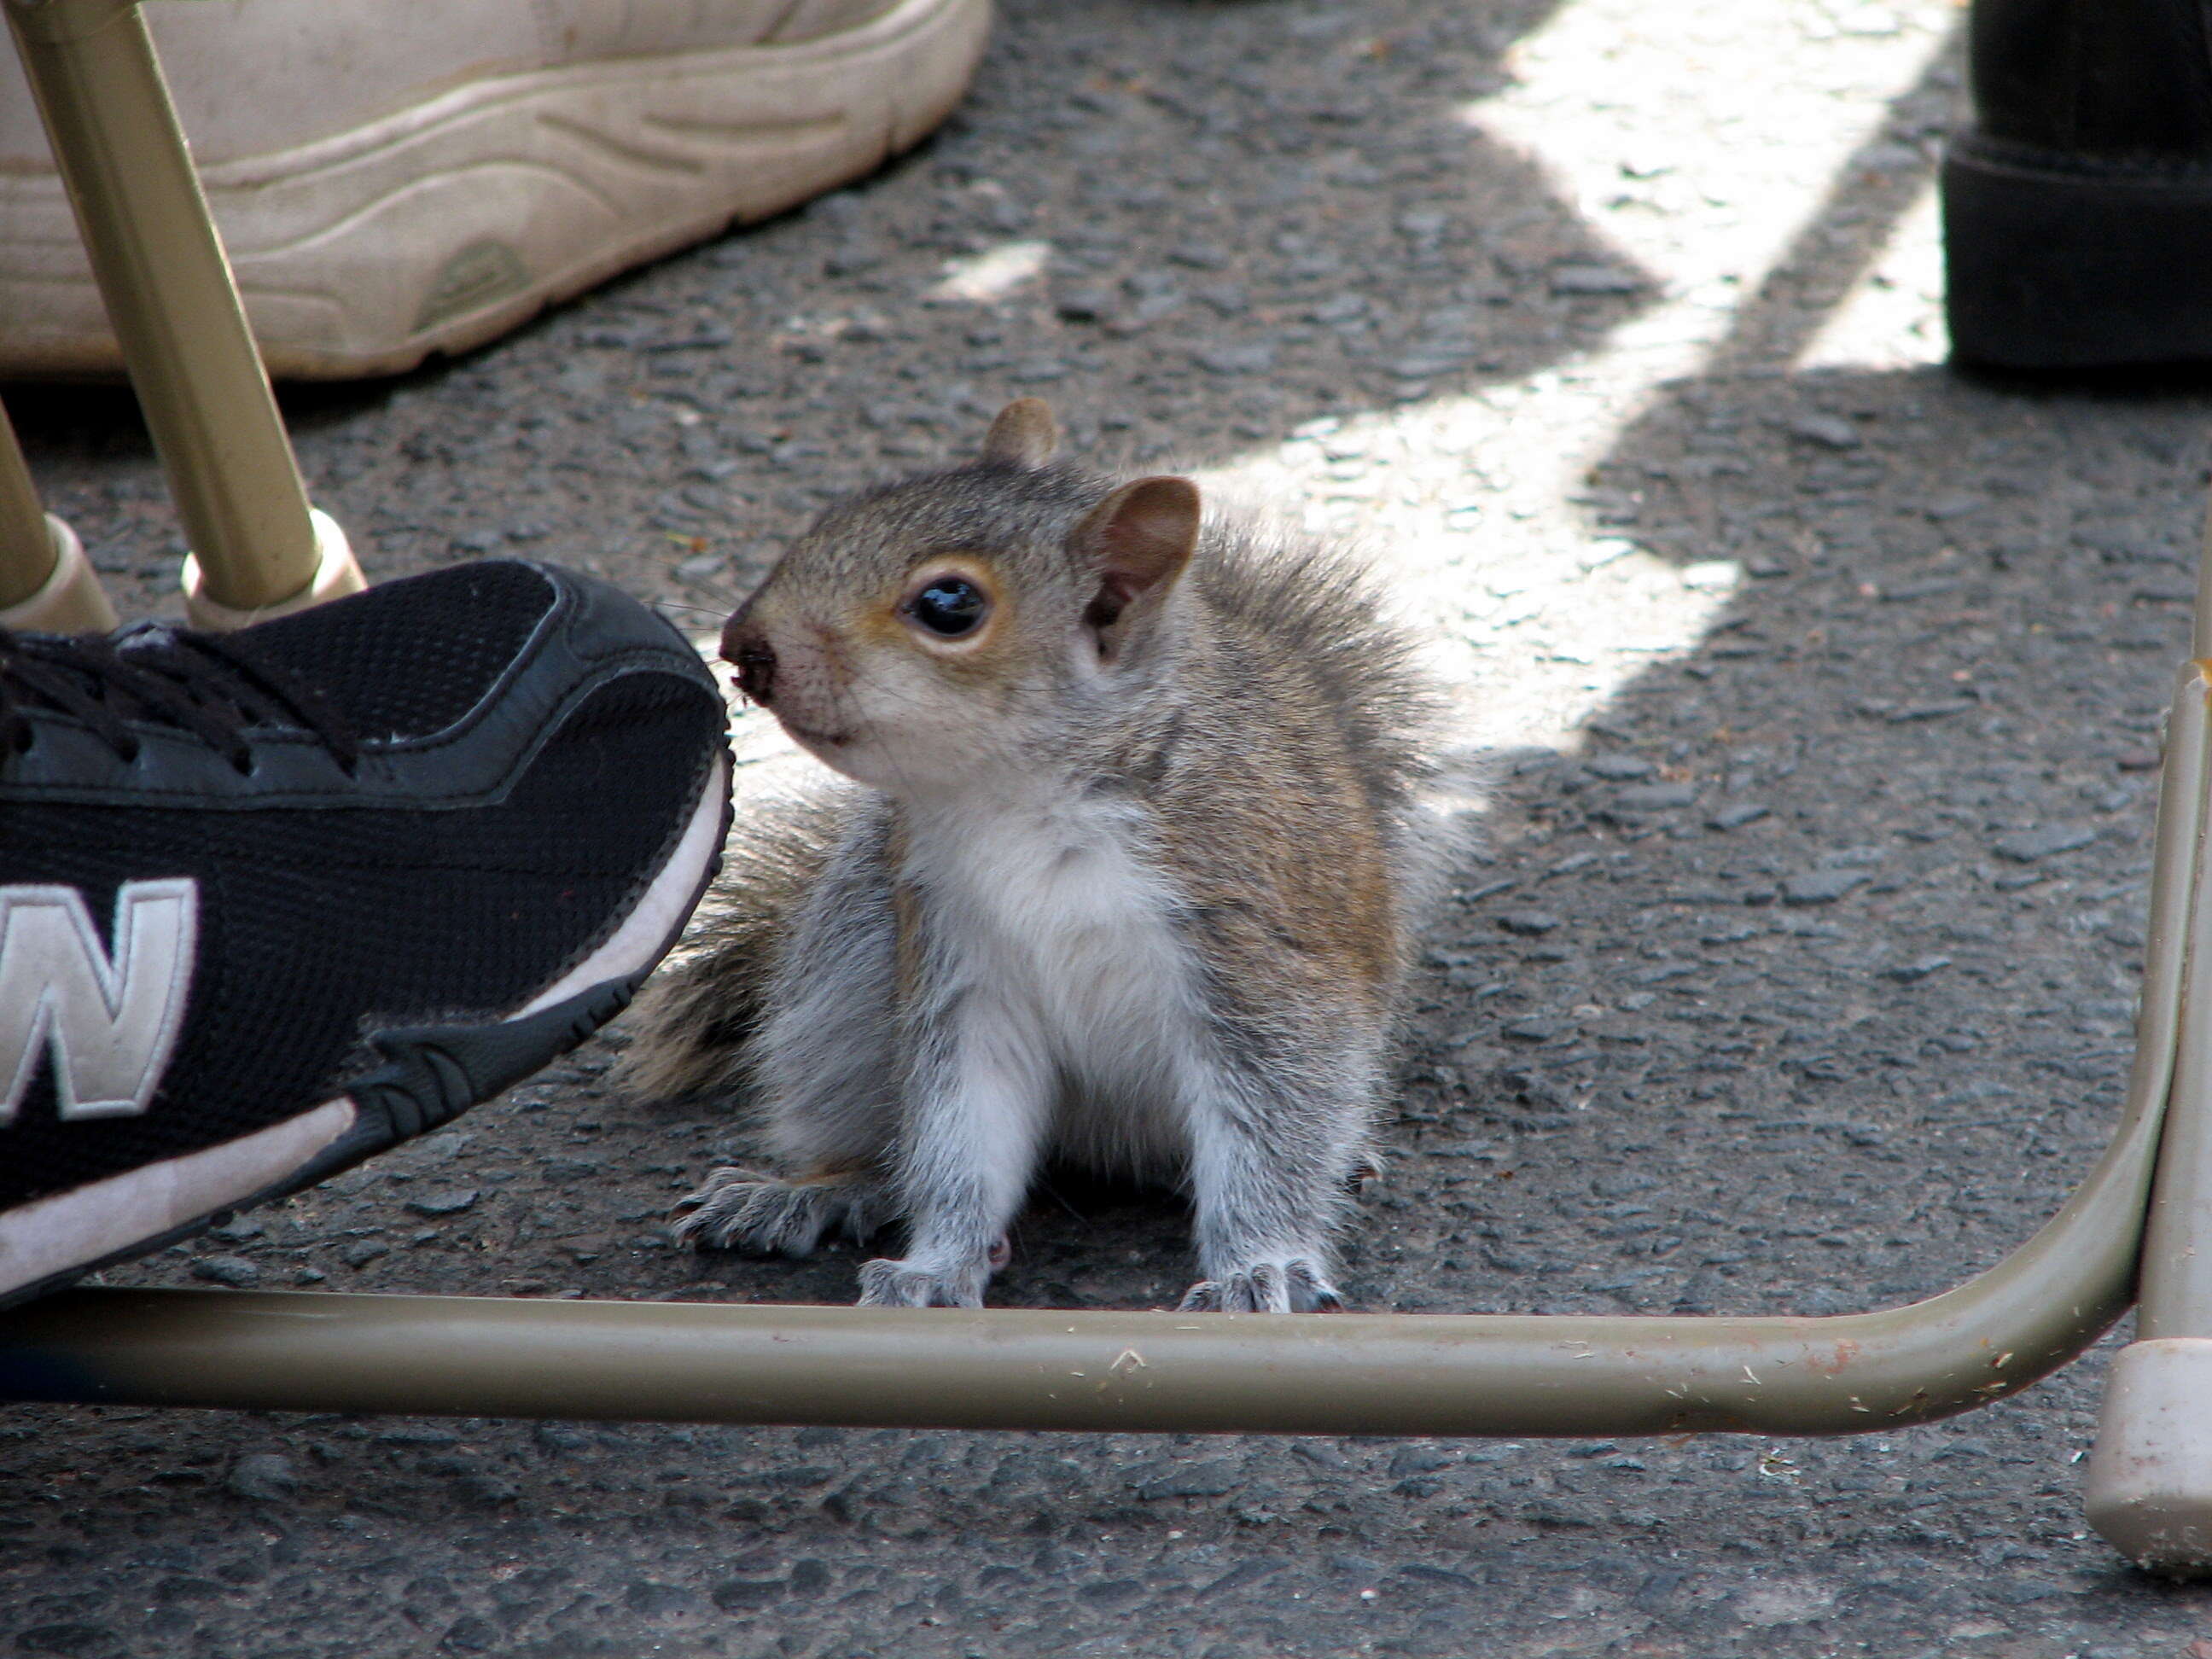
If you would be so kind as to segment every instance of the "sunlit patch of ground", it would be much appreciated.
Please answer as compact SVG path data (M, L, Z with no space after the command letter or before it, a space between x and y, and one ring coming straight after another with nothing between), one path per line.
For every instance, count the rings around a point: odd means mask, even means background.
M1203 476L1218 490L1279 507L1295 502L1308 527L1353 537L1384 565L1408 615L1428 627L1440 670L1462 697L1465 740L1481 746L1573 745L1578 725L1656 656L1691 650L1723 612L1746 572L1693 543L1614 534L1605 522L1632 505L1593 488L1589 470L1670 383L1712 370L1717 356L1739 346L1744 305L1804 237L1831 180L1856 166L1927 167L1929 153L1893 154L1879 137L1889 102L1928 79L1958 14L1951 5L1736 8L1702 23L1692 9L1666 32L1639 29L1627 4L1589 3L1567 8L1510 54L1517 83L1467 108L1468 122L1522 151L1618 251L1617 264L1555 272L1554 283L1632 286L1652 301L1593 354L1468 396L1425 397L1392 410L1313 422L1291 441ZM1931 191L1923 198L1803 356L1815 364L1917 365L1942 356L1940 264ZM1824 73L1778 85L1710 72L1699 31L1720 30L1729 62L1741 62L1745 30L1766 34L1773 55L1823 54ZM1723 176L1682 170L1674 159L1708 144L1713 121L1741 123L1748 137Z

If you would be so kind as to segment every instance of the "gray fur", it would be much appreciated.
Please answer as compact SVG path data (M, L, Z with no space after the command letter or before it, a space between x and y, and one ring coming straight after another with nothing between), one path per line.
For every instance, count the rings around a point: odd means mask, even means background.
M623 1054L615 1077L621 1087L644 1097L670 1098L734 1092L744 1082L746 1053L761 1015L789 916L829 860L857 798L849 789L827 788L811 794L753 805L725 848L720 874L694 915L680 947L649 981L639 1001L640 1036Z

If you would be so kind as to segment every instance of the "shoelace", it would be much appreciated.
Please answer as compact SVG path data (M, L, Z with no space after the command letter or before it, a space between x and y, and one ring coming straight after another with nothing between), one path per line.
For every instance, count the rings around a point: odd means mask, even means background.
M0 755L27 751L35 738L31 711L53 711L79 721L127 763L137 757L141 743L130 721L152 721L188 732L220 753L243 774L254 767L249 730L273 726L307 732L350 773L359 762L359 742L341 715L315 688L235 639L146 623L112 638L17 634L0 629Z

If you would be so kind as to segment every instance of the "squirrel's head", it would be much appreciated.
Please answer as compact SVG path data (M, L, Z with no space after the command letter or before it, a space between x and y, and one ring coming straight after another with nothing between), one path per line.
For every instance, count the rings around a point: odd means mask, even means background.
M771 710L799 744L842 772L897 794L943 789L990 767L1020 766L1137 690L1174 640L1176 586L1197 544L1200 492L1186 477L1148 477L1117 486L1052 461L1059 434L1049 409L1038 398L1021 398L997 416L976 462L876 489L830 508L793 545L723 629L722 648L748 698Z

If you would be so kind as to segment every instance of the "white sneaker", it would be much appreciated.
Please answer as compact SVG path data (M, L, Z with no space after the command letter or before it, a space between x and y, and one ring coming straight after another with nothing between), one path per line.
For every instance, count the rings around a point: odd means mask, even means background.
M270 371L290 378L343 378L405 370L430 353L470 348L622 270L794 204L868 171L920 139L951 112L969 82L989 23L989 0L148 0L143 10ZM19 65L0 45L0 377L112 373L121 362Z

